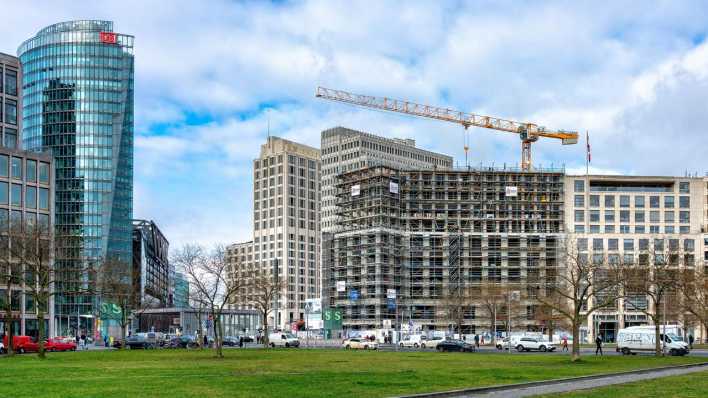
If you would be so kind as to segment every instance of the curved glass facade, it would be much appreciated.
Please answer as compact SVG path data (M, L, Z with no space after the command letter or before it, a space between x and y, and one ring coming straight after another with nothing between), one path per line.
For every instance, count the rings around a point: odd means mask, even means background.
M18 53L23 69L22 85L23 132L22 139L24 150L51 152L55 160L56 182L55 224L57 236L72 236L71 245L57 253L56 264L58 268L75 269L76 261L95 263L106 257L118 257L130 264L132 257L133 138L134 134L133 108L134 76L133 36L114 33L112 21L83 20L58 23L43 29L19 47ZM66 327L90 332L95 299L91 297L65 297L57 300L57 315L75 316L77 320Z

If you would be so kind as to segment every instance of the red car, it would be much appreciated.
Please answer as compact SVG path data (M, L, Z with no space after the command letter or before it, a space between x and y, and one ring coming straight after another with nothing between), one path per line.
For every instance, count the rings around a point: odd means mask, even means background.
M31 352L37 352L39 349L39 345L35 342L34 342L30 336L13 336L13 350L20 353ZM9 347L8 342L8 337L6 334L3 338L3 343L5 347Z
M73 338L67 337L55 337L47 340L45 344L45 349L48 351L76 351L77 346Z

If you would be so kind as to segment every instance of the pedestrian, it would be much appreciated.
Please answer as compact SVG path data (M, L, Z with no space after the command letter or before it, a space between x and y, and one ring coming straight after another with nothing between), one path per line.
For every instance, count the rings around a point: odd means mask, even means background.
M568 351L568 340L567 336L563 336L562 343L562 351Z
M81 341L80 339L81 345L80 343L82 351L87 349L86 339L86 335L84 334L81 335Z
M480 341L481 339L481 344L484 345L485 343L485 334L482 334L481 338Z
M205 333L203 337L204 346L206 349L209 345L207 334Z
M239 348L243 348L244 344L244 340L242 335L239 339Z
M474 339L475 344L476 348L479 348L480 346L480 339L479 335L475 334Z
M694 337L692 334L689 334L688 338L689 342L689 349L693 349Z
M103 338L104 341L104 345L107 349L109 346L109 339L108 335L104 335Z
M596 344L596 350L595 355L599 354L598 353L598 351L601 356L603 355L602 346L602 338L598 335L595 340Z

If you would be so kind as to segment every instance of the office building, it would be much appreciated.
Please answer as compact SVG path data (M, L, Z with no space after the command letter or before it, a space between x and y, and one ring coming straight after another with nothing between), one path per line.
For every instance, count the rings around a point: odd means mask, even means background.
M45 226L51 229L53 221L53 161L51 155L18 150L22 122L21 101L22 91L18 79L21 74L20 62L17 58L0 52L0 138L3 144L0 148L0 223L6 231L9 223L19 222ZM22 271L13 260L11 255L0 261L0 302L3 309L3 315L0 319L0 335L6 334L11 326L15 335L38 336L38 321L35 302L22 283ZM53 309L51 305L44 319L46 333L53 333L55 326L53 319ZM6 325L4 315L5 304L10 304L13 317L11 324Z
M577 176L567 175L565 179L566 190L565 201L567 209L565 215L570 237L575 240L580 254L587 257L589 261L603 262L607 264L645 264L650 269L649 253L661 253L674 260L678 269L686 268L701 272L706 272L704 260L708 260L705 254L706 241L704 235L706 225L706 181L702 178L692 177L632 176ZM652 324L645 312L655 313L652 302L648 297L639 294L622 300L618 300L616 304L590 314L582 330L583 337L593 340L598 333L606 341L614 341L618 330L625 327ZM689 330L695 330L694 336L706 338L698 324L693 324L683 315L676 311L667 313L669 323L686 325ZM667 296L669 308L678 308L680 298L673 295Z
M57 270L77 269L77 261L95 267L106 257L122 259L130 268L132 256L133 142L133 91L134 73L133 36L115 32L111 21L82 20L58 23L45 28L19 46L18 52L22 67L23 148L31 151L52 153L55 161L55 222L57 238L73 237L74 246L61 251L55 260ZM95 314L98 303L95 296L61 295L56 307L56 316L70 321L69 329L97 335Z
M254 161L253 224L254 229L252 241L233 245L227 249L230 277L245 280L254 272L269 275L282 281L284 286L269 324L284 329L289 329L292 324L304 318L306 300L318 297L319 264L320 192L320 150L281 138L269 136L266 143L261 146L260 156ZM234 305L239 308L251 308L249 294L239 295Z
M512 327L516 330L539 330L536 296L538 290L554 282L560 267L558 251L564 231L564 179L562 170L538 170L533 172L505 169L469 169L405 170L382 166L377 166L338 174L336 184L339 230L333 234L332 243L323 254L328 274L324 288L324 307L342 309L344 329L397 328L396 321L405 332L450 331L452 321L447 309L451 300L463 297L465 310L461 330L464 334L489 331L492 317L504 319L502 306L492 315L485 306L484 298L507 291L520 291L512 309L514 313ZM497 322L497 332L505 331L504 321ZM395 301L391 302L389 290L396 292Z
M189 307L189 302L190 286L189 282L183 272L175 272L173 282L174 287L173 294L173 306L176 308L184 308Z
M453 165L453 159L449 156L417 148L414 139L387 138L368 133L341 127L336 127L322 131L321 138L322 163L321 200L321 229L323 233L336 232L338 224L338 218L336 208L336 178L338 174L352 171L357 169L381 165L401 169L450 169Z
M133 282L135 283L136 303L140 303L140 307L165 307L172 306L174 287L170 287L174 282L174 273L169 264L169 243L157 226L153 221L143 220L133 220Z

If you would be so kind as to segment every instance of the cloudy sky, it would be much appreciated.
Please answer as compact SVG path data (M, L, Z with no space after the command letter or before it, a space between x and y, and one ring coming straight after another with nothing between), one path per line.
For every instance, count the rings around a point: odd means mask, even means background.
M169 1L5 1L2 6L5 17L0 25L0 52L15 54L17 46L47 24L74 19L113 19L116 32L135 35L136 64L135 217L155 219L174 247L187 242L226 243L249 239L251 232L251 163L266 135L269 118L271 133L318 147L322 129L340 125L391 137L413 137L421 147L449 154L464 163L462 129L456 125L356 108L313 98L316 85L391 97L536 123L552 128L590 132L594 172L663 175L705 174L708 120L708 3L697 1L622 2L386 1L305 1L301 2ZM518 137L474 128L471 135L471 157L473 164L517 164L520 158ZM534 145L534 164L564 166L570 171L585 172L584 145L564 146L550 139Z

